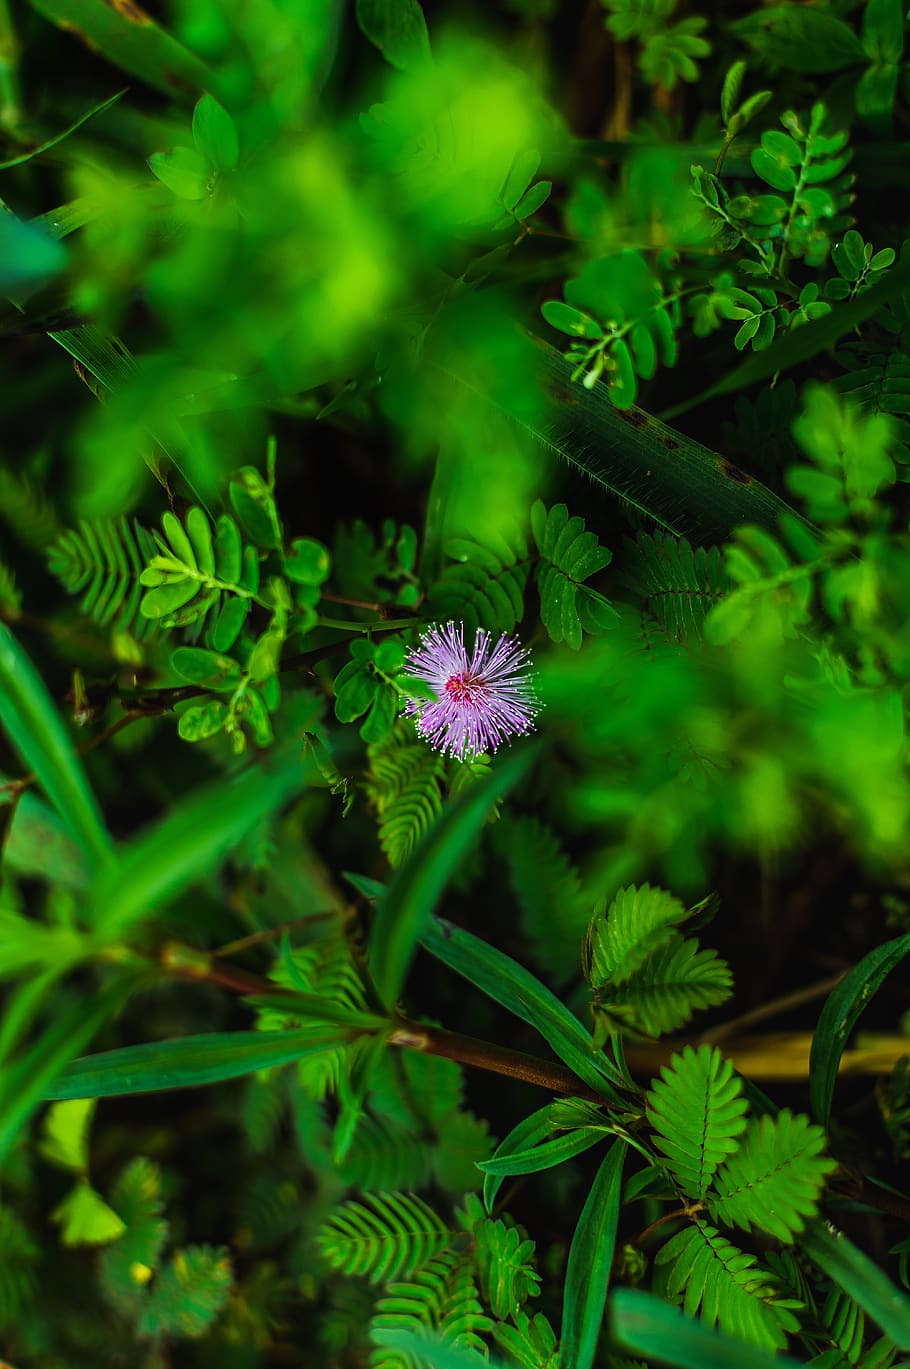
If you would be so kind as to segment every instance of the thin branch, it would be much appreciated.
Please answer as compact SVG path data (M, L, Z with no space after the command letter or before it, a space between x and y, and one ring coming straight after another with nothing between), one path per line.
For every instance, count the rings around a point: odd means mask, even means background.
M709 1029L701 1035L700 1042L715 1044L740 1034L743 1029L811 1002L832 992L848 972L844 970L834 975L761 1005L738 1017Z

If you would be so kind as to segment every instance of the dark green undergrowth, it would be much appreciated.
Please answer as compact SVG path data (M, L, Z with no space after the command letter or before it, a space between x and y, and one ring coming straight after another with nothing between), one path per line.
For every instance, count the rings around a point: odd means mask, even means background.
M0 1359L12 1369L507 1369L881 1369L910 1364L910 1063L906 987L910 929L910 782L906 725L910 663L910 244L905 191L910 112L905 7L896 0L683 4L681 0L505 0L483 5L380 0L0 0L0 1119Z

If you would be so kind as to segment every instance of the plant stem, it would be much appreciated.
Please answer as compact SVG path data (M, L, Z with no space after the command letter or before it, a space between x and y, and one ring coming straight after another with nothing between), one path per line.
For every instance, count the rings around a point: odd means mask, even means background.
M404 1022L388 1038L390 1044L439 1056L536 1085L554 1092L584 1098L609 1107L608 1101L585 1084L568 1067L482 1040L424 1024Z
M0 129L11 131L16 129L21 119L21 110L18 73L19 43L12 22L8 0L0 0Z

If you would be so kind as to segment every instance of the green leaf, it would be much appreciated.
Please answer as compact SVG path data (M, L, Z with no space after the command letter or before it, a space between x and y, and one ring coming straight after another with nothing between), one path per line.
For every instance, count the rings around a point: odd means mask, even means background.
M867 0L862 19L861 41L864 51L875 64L900 63L904 48L904 21L905 7L902 0Z
M812 1041L809 1064L809 1087L812 1112L818 1122L826 1129L829 1123L835 1085L841 1057L849 1036L860 1016L891 970L899 964L910 950L910 933L886 943L870 952L851 969L825 1002Z
M229 171L236 168L239 158L239 140L235 124L229 113L211 95L205 94L196 104L193 115L192 130L196 148L210 165L221 171Z
M266 816L277 811L291 796L306 787L316 772L311 758L285 757L272 766L262 765L199 789L174 806L162 820L148 828L119 852L117 860L108 866L96 882L90 896L90 916L100 938L106 941L122 938L149 912L157 912L185 889L208 874L227 857L241 838Z
M806 74L821 74L837 71L862 61L863 51L859 38L849 24L829 12L797 4L785 4L763 9L731 24L731 30L751 44L759 55L771 66Z
M511 958L470 933L436 917L421 935L421 944L433 955L465 978L503 1007L531 1025L542 1035L556 1055L582 1080L600 1095L615 1102L620 1100L609 1080L623 1087L624 1078L603 1053L592 1050L590 1034L558 998L537 979Z
M629 1352L681 1369L800 1369L800 1364L789 1356L755 1347L736 1337L723 1334L704 1325L650 1294L639 1290L620 1289L611 1296L609 1306L609 1322L614 1339Z
M879 1266L870 1259L841 1233L833 1231L817 1220L809 1224L800 1241L801 1247L828 1277L836 1283L872 1317L900 1350L910 1350L910 1298L893 1284Z
M161 91L172 99L185 100L187 91L217 90L221 83L218 73L209 68L158 24L136 3L114 5L102 0L30 0L33 8L53 23L83 38L91 48L116 66Z
M546 322L561 332L573 336L591 339L600 339L604 336L602 327L594 318L580 310L559 300L546 300L541 306L541 313Z
M288 578L298 583L319 586L327 579L331 569L331 559L327 548L313 538L297 538L292 541L289 554L285 559L284 568Z
M171 667L185 680L218 691L230 692L239 685L243 673L239 664L230 657L201 648L189 647L178 647L171 653Z
M604 1158L589 1192L575 1231L569 1253L564 1294L561 1338L559 1350L558 1369L592 1369L601 1329L615 1247L622 1186L622 1170L626 1147L624 1142L617 1140Z
M537 755L537 748L532 745L510 757L486 780L459 794L421 840L380 898L370 940L369 963L374 984L382 1002L391 1007L398 997L420 938L443 891L479 834L490 810L524 777Z
M550 1113L550 1105L547 1104L519 1122L497 1147L493 1159L500 1159L516 1153L547 1138L554 1129ZM502 1184L502 1178L487 1170L483 1182L483 1201L487 1212L491 1212L497 1194Z
M44 227L25 223L4 210L0 212L0 293L14 298L47 282L66 268L68 255L66 249L49 234Z
M619 890L605 912L595 913L588 926L583 943L582 958L584 976L593 987L598 987L610 980L620 983L637 970L652 950L666 938L667 929L686 920L689 914L680 899L665 891L647 883Z
M82 1179L51 1212L51 1219L61 1225L61 1240L64 1246L107 1244L121 1236L126 1229L124 1222L87 1181Z
M206 160L197 150L184 147L176 147L168 153L154 153L147 160L153 175L179 197L188 200L201 200L208 194L210 169Z
M714 1177L714 1190L707 1200L713 1216L727 1225L738 1225L747 1230L754 1225L788 1244L804 1227L806 1218L815 1214L826 1178L836 1167L836 1161L820 1154L826 1142L823 1129L814 1126L802 1115L783 1109L778 1114L751 1121L737 1148Z
M100 811L70 739L41 679L31 661L5 624L0 623L0 723L28 769L35 774L40 785L59 813L72 837L95 866L110 860L111 842L103 823Z
M167 1267L162 1271L144 1308L137 1329L139 1337L174 1335L192 1338L200 1338L226 1304L233 1280L232 1266L226 1247L190 1246L175 1252Z
M296 1030L271 1032L251 1031L202 1034L120 1048L75 1060L63 1069L53 1084L41 1086L46 1099L82 1099L128 1095L207 1085L334 1050L352 1039L351 1028L322 1024Z
M61 1168L82 1174L88 1170L88 1149L91 1123L96 1104L92 1099L75 1099L55 1104L49 1108L44 1120L42 1140L38 1149L45 1159Z
M178 722L178 734L183 740L192 743L208 739L222 731L229 717L228 705L221 700L211 699L202 704L191 705L180 714Z
M365 37L377 47L392 66L406 70L426 63L430 57L429 37L423 12L418 0L356 0L356 21Z
M483 1173L501 1177L513 1175L534 1173L554 1167L592 1147L604 1139L604 1131L598 1128L580 1128L539 1144L485 1161L478 1162L477 1166Z
M668 1168L689 1197L702 1200L722 1160L737 1150L738 1139L746 1128L748 1105L742 1094L742 1085L730 1062L724 1060L718 1050L703 1043L696 1051L689 1045L661 1069L661 1079L653 1081L647 1100L648 1121L655 1130L657 1146L667 1158Z
M269 550L280 544L280 527L273 497L266 482L254 467L246 466L235 472L229 483L228 492L233 510L243 530L258 549Z

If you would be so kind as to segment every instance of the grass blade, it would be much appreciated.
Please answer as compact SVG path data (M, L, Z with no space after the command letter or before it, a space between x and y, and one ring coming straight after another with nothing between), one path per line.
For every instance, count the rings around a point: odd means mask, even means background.
M828 1127L837 1075L844 1048L856 1022L890 971L898 965L910 949L910 934L906 934L874 949L852 968L827 999L820 1014L810 1049L809 1071L810 1100L813 1114L822 1127Z
M116 861L101 874L89 896L89 923L106 943L129 934L147 913L156 911L218 865L261 818L277 811L287 800L309 783L313 765L295 755L286 757L280 766L264 764L199 789L121 850Z
M764 1350L710 1328L644 1291L623 1289L614 1293L610 1300L610 1321L613 1337L629 1352L681 1369L801 1369L800 1364L789 1356Z
M109 859L112 845L95 798L65 727L39 675L28 656L5 624L0 623L0 722L18 753L62 818L69 833L92 863L101 864Z
M538 751L533 744L512 756L491 775L456 798L425 835L379 899L370 941L369 962L373 983L385 1006L393 1006L399 994L422 932L446 885L478 834L491 808L526 774Z
M115 1049L73 1061L42 1094L46 1100L119 1096L201 1086L243 1076L264 1069L289 1063L310 1055L333 1050L352 1039L351 1030L322 1024L291 1031L209 1033Z
M568 1259L563 1306L562 1331L559 1350L558 1369L591 1369L599 1340L616 1240L622 1185L622 1170L626 1147L624 1142L616 1140L601 1163L590 1190L573 1236Z
M880 1268L840 1232L835 1233L817 1220L809 1224L801 1240L801 1246L824 1272L857 1302L899 1349L910 1350L910 1298L893 1284Z
M543 984L514 960L468 932L438 918L432 921L421 937L424 948L516 1016L533 1026L543 1037L557 1056L582 1080L603 1097L619 1102L619 1097L607 1079L623 1087L623 1078L604 1054L593 1052L590 1034L564 1004Z

